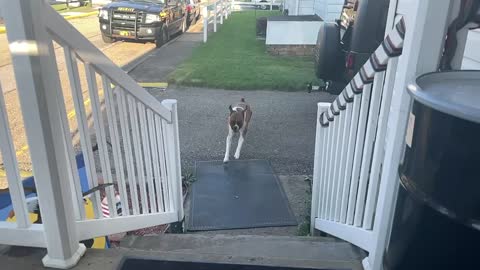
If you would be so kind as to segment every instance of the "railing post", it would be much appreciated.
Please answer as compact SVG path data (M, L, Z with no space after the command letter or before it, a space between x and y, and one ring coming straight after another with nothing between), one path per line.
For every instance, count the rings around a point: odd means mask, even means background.
M217 32L217 17L218 9L217 5L218 1L217 0L214 4L214 32Z
M224 7L225 9L225 19L227 20L229 16L229 11L231 6L232 5L228 4L228 0L227 1Z
M7 29L18 92L32 161L48 254L43 259L43 264L48 267L61 268L69 268L75 265L86 251L85 245L79 243L73 211L73 202L71 195L72 178L68 169L70 165L60 112L60 105L57 95L61 90L60 82L52 40L45 27L45 21L49 17L43 17L43 10L47 7L44 1L19 0L15 1L3 1L2 9L10 11L3 13Z
M177 107L177 100L170 99L162 100L162 104L171 111L172 115L172 120L170 124L165 125L164 137L166 152L167 171L169 180L169 184L172 185L174 198L175 208L178 214L178 220L183 221L184 217L182 184L181 167L179 140L178 118Z
M387 244L390 232L399 184L398 169L403 151L408 115L411 99L406 90L406 86L415 80L415 77L421 74L437 70L441 52L443 48L444 39L448 21L449 11L452 0L426 0L422 1L414 1L409 13L405 15L406 33L402 56L399 60L390 110L387 123L387 133L385 139L385 149L377 207L375 216L374 237L371 250L367 259L363 261L365 269L378 270L382 268L383 253L388 248Z
M274 10L273 9L273 0L270 0L270 11Z
M314 163L314 168L312 184L312 193L311 212L310 231L310 235L313 236L315 228L315 220L317 216L319 204L320 188L320 177L321 173L320 169L325 169L321 168L322 154L322 148L326 146L322 144L321 136L322 128L319 122L319 118L321 114L329 108L330 103L325 103L321 102L317 104L316 130L315 146Z
M230 15L231 13L234 9L234 6L235 0L231 0L230 9Z
M224 9L224 5L223 0L218 1L220 2L220 24L223 25Z
M208 16L209 16L208 12L208 8L207 6L203 6L202 10L203 22L203 42L205 43L207 42L208 34Z

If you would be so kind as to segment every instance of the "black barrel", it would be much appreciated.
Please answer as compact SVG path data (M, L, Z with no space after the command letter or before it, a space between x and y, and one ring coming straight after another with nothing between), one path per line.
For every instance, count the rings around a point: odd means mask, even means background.
M452 71L426 74L418 78L415 85L407 87L414 100L411 108L405 141L406 147L404 158L399 168L400 186L394 217L390 241L384 257L384 268L389 270L442 269L480 269L480 71Z

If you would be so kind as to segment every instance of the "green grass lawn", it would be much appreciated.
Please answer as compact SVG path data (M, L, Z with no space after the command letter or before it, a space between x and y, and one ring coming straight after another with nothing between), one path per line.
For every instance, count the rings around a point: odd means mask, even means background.
M319 82L315 76L312 57L297 57L271 56L266 51L265 41L257 40L255 34L255 11L244 11L235 13L219 27L217 33L210 33L207 44L203 44L194 51L192 57L180 65L169 78L170 82L182 85L230 89L250 89L255 90L264 89L293 91L298 90L305 90L308 82ZM279 15L278 11L257 11L256 16Z

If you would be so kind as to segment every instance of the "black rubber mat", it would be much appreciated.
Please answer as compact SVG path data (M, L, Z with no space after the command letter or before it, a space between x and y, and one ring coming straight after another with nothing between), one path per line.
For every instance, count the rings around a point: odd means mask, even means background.
M123 258L118 268L120 270L140 270L138 269L147 270L208 270L301 270L306 268L296 268L283 267L263 266L247 265L233 264L210 263L190 262L170 261L162 260L158 260L146 258L140 258L126 257L128 258ZM323 268L318 270L329 270ZM308 268L308 269L313 270L315 269Z
M244 160L240 161L231 161L226 165L220 161L196 162L196 180L192 186L190 216L187 230L193 231L235 229L266 227L289 226L297 225L296 221L285 194L278 179L274 174L269 162L264 160Z

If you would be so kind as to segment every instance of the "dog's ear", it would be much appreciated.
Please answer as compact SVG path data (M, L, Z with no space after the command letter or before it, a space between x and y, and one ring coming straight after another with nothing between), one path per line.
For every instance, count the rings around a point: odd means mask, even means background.
M229 105L229 112L232 113L234 112L233 109L231 105Z

